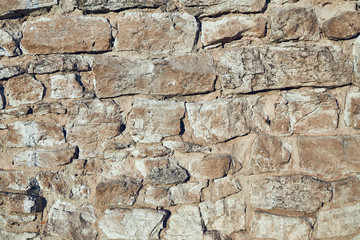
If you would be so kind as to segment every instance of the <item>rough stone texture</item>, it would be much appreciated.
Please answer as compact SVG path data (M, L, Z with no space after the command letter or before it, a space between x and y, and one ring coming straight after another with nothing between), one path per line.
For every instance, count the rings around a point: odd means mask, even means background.
M5 86L5 91L4 91L7 101L10 106L19 106L23 104L29 104L38 102L42 100L44 94L45 88L43 84L39 81L28 75L19 76L8 80Z
M311 213L317 211L322 205L322 204L330 201L332 197L332 188L330 183L320 181L309 176L301 175L292 175L294 176L270 177L256 181L251 184L250 195L250 202L254 208L261 210L271 210L288 213L290 214L294 212L307 213Z
M99 227L105 234L109 239L159 239L159 232L162 230L165 218L167 216L166 212L161 210L145 209L135 209L131 210L118 208L119 209L107 209L104 214L101 218L99 222Z
M56 99L77 98L79 98L83 96L83 88L79 79L79 76L75 74L70 74L66 75L55 75L50 77L51 85L51 90L50 97Z
M17 0L9 4L9 2L5 2L5 1L0 4L0 17L10 17L19 13L26 11L38 9L48 7L50 7L57 4L59 0L39 0L35 1L27 0Z
M205 46L220 43L224 43L229 42L233 40L238 39L245 37L261 38L265 36L267 22L265 18L261 17L256 17L256 18L244 16L236 16L232 17L225 17L219 20L215 21L202 21L201 24L202 32L201 37L201 41Z
M90 11L95 11L114 10L118 10L132 8L147 8L145 7L151 8L158 7L163 5L169 0L150 0L144 1L140 0L126 1L119 1L97 0L76 0L77 5L79 9Z
M200 159L195 159L191 161L189 169L191 175L197 179L201 180L212 179L220 178L226 175L230 168L231 160L230 156L224 155L210 155Z
M351 38L357 35L360 31L360 26L359 28L360 20L360 14L357 12L344 12L340 14L331 18L323 23L321 27L321 30L324 34L326 36L330 39L334 40L347 39Z
M16 193L0 192L0 195L1 199L0 204L1 210L5 209L10 213L27 213L40 212L44 209L44 205L43 198L38 196L34 196L21 193Z
M320 31L318 22L316 14L312 8L292 7L288 8L280 8L275 10L271 15L271 30L270 37L272 41L278 41L301 40L318 40Z
M20 53L20 51L18 47L18 40L19 40L17 35L10 31L8 31L1 29L0 32L0 56L7 56L7 57L19 55Z
M2 240L6 240L10 239L15 240L24 240L22 239L37 240L38 238L38 234L36 233L27 232L23 233L8 232L6 231L0 230L0 239Z
M240 92L245 93L255 91L305 86L320 86L324 87L339 86L347 84L351 82L353 72L352 67L342 52L329 47L316 47L312 46L304 47L264 47L248 47L217 50L212 53L220 76L220 80L223 88L231 92Z
M36 54L84 52L88 51L93 52L106 51L110 49L111 31L110 26L106 20L106 19L90 17L59 17L55 18L41 18L32 22L26 22L23 27L24 28L23 37L21 41L22 50L26 53Z
M219 179L215 179L214 182L210 183L208 188L204 189L202 192L202 199L207 200L213 201L213 202L220 199L237 193L241 191L242 189L239 179L235 177L229 176Z
M0 80L7 79L24 73L25 71L25 69L21 66L17 65L13 63L14 64L9 64L0 62Z
M207 54L194 55L189 55L169 57L163 60L150 61L148 60L130 60L126 58L104 57L95 58L94 72L96 80L96 85L95 92L98 97L113 97L122 95L139 93L161 95L173 95L178 94L183 95L207 92L214 90L215 73L212 58Z
M190 103L186 104L187 111L191 128L193 129L195 138L200 138L208 142L214 143L219 142L223 142L235 137L244 135L249 132L244 115L246 108L244 101L240 99L231 100L219 99L206 102L194 103Z
M360 176L358 175L353 177L352 177L333 182L332 181L333 193L333 197L331 203L336 206L340 206L344 204L351 203L355 203L359 201L360 193Z
M176 13L172 14L164 13L151 13L129 12L118 19L117 24L118 33L115 44L117 51L146 51L155 54L166 54L176 52L189 52L192 50L195 40L197 29L197 23L194 17L185 13ZM142 40L146 38L146 42Z
M348 126L351 126L357 129L359 129L360 127L360 94L358 93L352 93L347 95L344 117L345 124Z

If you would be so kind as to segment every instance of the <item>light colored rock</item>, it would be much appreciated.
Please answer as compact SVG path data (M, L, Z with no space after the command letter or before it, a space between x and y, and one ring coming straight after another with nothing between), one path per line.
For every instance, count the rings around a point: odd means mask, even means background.
M345 108L344 119L346 125L349 126L359 129L360 127L360 93L351 93L347 95Z
M230 168L231 164L231 157L227 155L208 155L201 159L193 159L190 163L189 169L190 175L197 179L201 180L214 179L224 177L228 172Z
M174 141L168 140L170 141L163 141L162 144L167 147L176 151L179 151L185 153L201 152L205 153L209 153L211 152L211 148L207 146L204 146L197 144L190 143L186 142Z
M53 147L60 146L65 143L64 134L61 125L52 125L33 121L23 122L18 121L13 123L8 124L7 145L9 147L24 147L45 146L49 146Z
M249 131L245 118L246 105L243 99L238 98L233 100L221 99L212 100L207 102L191 103L187 103L186 106L190 125L194 132L194 136L211 143L223 142L230 139L247 134Z
M286 8L278 8L270 14L271 18L271 26L270 39L277 42L281 41L298 40L311 40L315 41L319 39L320 30L318 21L317 17L313 8L305 7L288 7Z
M209 183L209 187L203 189L202 194L202 200L215 202L216 201L220 199L228 196L233 195L241 191L242 189L239 179L230 175L223 178L217 179L216 178L213 182Z
M1 211L5 211L5 213L18 213L16 214L29 213L39 212L43 211L43 210L45 206L43 197L28 195L25 193L18 193L0 192L0 205Z
M198 27L196 20L194 17L185 13L175 13L171 14L167 13L156 13L134 12L127 12L123 16L118 18L117 23L118 34L116 38L115 46L118 51L143 51L155 54L184 53L190 52L193 48ZM146 42L142 40L146 38Z
M266 0L180 0L184 7L186 11L193 15L202 17L207 16L212 16L230 12L245 13L256 13L260 12L264 10L266 5Z
M150 186L145 189L143 196L139 196L138 200L138 204L141 200L141 202L154 208L162 207L166 207L170 206L171 201L170 197L171 198L170 194L169 187L154 187Z
M286 169L286 164L288 164L290 160L291 154L291 146L288 144L282 141L277 137L266 135L259 135L255 140L252 146L250 162L247 166L246 172L250 174L255 174L269 172L278 172L282 170Z
M166 212L161 210L145 209L123 209L119 208L117 209L107 209L104 214L104 216L100 218L99 227L105 234L109 239L159 239L159 232L163 229L164 221L166 216Z
M318 227L316 237L316 239L328 239L334 237L340 238L344 236L353 234L359 232L360 228L360 203L357 204L345 206L338 208L327 210L321 210L318 214L317 218L318 222Z
M35 113L37 115L56 114L62 115L66 113L67 111L66 107L60 103L44 103L42 104L36 104L36 105L32 107L33 113Z
M14 232L9 232L1 230L0 231L0 240L10 240L8 239L17 240L21 240L25 239L30 240L37 240L38 238L38 234L36 233L26 232L22 233Z
M26 21L24 24L23 37L21 41L22 50L26 53L35 54L62 53L87 52L108 51L111 47L111 29L109 24L104 18L86 17L75 17L61 16L54 18L41 18L34 21Z
M284 47L275 47L261 46L257 47L229 48L212 51L216 67L222 87L229 93L245 93L255 91L305 86L329 87L340 86L350 83L353 77L353 70L352 65L342 51L331 47L317 47L313 46L299 47L290 46Z
M33 77L28 75L24 75L22 76L15 77L8 80L5 86L5 90L4 92L8 102L8 105L13 106L19 106L25 104L29 104L38 102L42 100L44 96L45 92L45 88L42 82L37 80Z
M294 175L290 176L281 176L269 177L252 182L250 188L250 203L255 209L262 210L272 211L275 213L284 213L290 215L298 213L312 213L316 211L325 203L330 201L332 197L332 188L330 183L324 182L305 175Z
M52 168L58 166L64 165L69 163L75 158L77 154L77 150L75 148L71 148L65 147L67 148L62 148L47 150L38 149L40 150L30 150L22 152L14 156L13 163L14 165L19 166L37 167Z
M236 16L231 17L224 17L219 20L215 21L201 21L201 27L202 31L201 34L201 41L205 46L220 43L224 43L244 37L251 37L256 38L256 37L260 38L265 36L267 19L260 17Z
M24 73L25 71L25 70L22 66L16 65L10 65L2 63L0 63L0 80L7 79Z
M136 158L156 157L162 157L170 154L171 150L169 148L162 146L157 146L155 147L151 147L143 149L137 149L131 152L131 155Z
M1 170L0 173L0 180L1 178L0 185L0 190L6 189L25 190L26 190L27 186L27 181L26 177L22 171L7 171Z
M79 79L80 78L78 75L74 74L68 74L66 75L55 75L50 77L51 89L50 97L54 99L79 98L83 96L83 86L81 86L81 83Z
M346 11L348 12L343 12L331 18L324 22L321 26L321 30L326 37L333 40L339 40L348 39L353 37L357 35L360 31L360 14L356 11Z
M97 234L94 225L96 218L95 212L93 207L89 205L85 205L77 207L67 202L63 202L58 199L51 207L50 209L46 226L46 231L52 235L58 236L63 238L72 239L72 238L81 240L90 239L95 239Z
M20 51L18 47L18 43L17 43L19 39L18 38L13 32L0 29L0 56L7 56L7 57L19 55L20 53ZM0 7L1 9L1 5Z
M49 7L56 5L58 2L58 0L39 0L35 1L27 0L17 0L12 2L11 1L11 5L9 2L4 2L0 3L0 16L9 16L9 17L25 11L28 11L42 8Z
M190 182L188 183L180 184L169 188L170 198L171 205L186 204L191 204L195 203L195 204L200 202L201 193L202 189L203 189L208 186L206 182Z
M98 184L96 188L97 203L104 205L133 205L136 200L139 191L142 185L140 180L131 177L121 176L115 180L110 180L104 181Z
M355 203L359 201L360 197L360 175L356 175L358 176L355 176L337 181L331 183L333 188L333 196L331 202L332 205L338 206L342 206L349 203Z
M250 230L250 234L252 237L264 239L281 239L285 240L300 239L310 239L312 228L311 223L304 218L296 218L280 216L276 215L272 215L264 213L254 213L250 223L251 228Z
M176 213L171 214L169 221L169 227L165 234L165 239L182 240L190 239L195 240L203 240L203 231L202 220L200 215L199 208L194 206L184 205L177 209Z
M77 7L82 10L91 11L117 10L119 10L131 8L153 8L161 6L162 6L169 0L150 0L144 1L140 0L128 1L119 1L97 0L78 0L77 3Z
M184 116L185 112L184 102L168 101L163 101L139 99L135 99L133 104L132 109L129 115L128 126L130 130L130 134L134 141L138 142L149 143L153 143L158 142L165 137L179 135L181 132L181 120Z
M94 71L96 81L95 88L95 92L98 97L112 97L129 94L137 94L168 95L184 95L214 91L214 82L216 77L213 65L213 60L209 54L194 54L179 56L170 56L164 59L160 59L152 61L148 60L129 60L128 58L106 57L99 57L95 58Z

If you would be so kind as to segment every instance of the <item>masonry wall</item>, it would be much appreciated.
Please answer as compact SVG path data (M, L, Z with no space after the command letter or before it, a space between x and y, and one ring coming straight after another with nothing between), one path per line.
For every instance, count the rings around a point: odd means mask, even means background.
M299 240L315 239L360 240L360 50L360 15L356 1L324 0L55 0L0 0L0 239L47 239L98 239L237 240L254 239Z

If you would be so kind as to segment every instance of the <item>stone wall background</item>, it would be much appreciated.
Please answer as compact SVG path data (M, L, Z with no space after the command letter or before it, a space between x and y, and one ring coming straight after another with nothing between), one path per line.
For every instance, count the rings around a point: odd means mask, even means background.
M185 239L194 240L287 239L337 239L360 240L360 80L360 15L356 1L326 0L100 0L1 0L0 5L0 150L0 239Z

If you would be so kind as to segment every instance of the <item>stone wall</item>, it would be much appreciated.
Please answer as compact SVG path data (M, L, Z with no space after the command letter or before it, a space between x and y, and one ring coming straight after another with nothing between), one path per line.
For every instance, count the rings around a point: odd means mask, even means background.
M119 239L214 240L277 239L360 240L360 37L360 14L356 1L327 0L32 0L0 0L0 240Z

